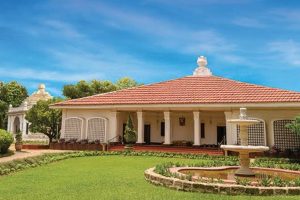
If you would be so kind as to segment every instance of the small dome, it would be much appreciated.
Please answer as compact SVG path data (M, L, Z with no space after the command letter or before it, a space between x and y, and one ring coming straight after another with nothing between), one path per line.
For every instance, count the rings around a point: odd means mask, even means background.
M44 90L45 88L45 84L39 84L38 89L40 90Z

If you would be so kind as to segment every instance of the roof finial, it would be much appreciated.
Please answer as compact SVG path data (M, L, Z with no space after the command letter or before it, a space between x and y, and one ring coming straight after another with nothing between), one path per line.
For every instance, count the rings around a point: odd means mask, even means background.
M212 75L211 71L207 68L207 64L208 64L206 57L202 56L199 56L197 60L198 68L196 68L193 74L195 76L210 76Z
M207 61L206 57L202 56L200 56L199 58L198 56L197 63L199 67L207 67Z
M38 92L41 93L45 93L45 84L39 84L38 88Z

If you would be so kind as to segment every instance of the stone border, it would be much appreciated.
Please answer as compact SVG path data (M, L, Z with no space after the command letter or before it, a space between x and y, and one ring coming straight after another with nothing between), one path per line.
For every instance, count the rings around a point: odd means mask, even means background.
M196 182L185 180L183 180L171 177L166 177L154 172L154 168L150 168L144 172L145 179L149 182L155 185L162 186L173 189L183 191L193 192L210 193L217 193L231 195L242 195L240 194L249 195L260 195L264 196L277 195L300 195L300 187L262 187L246 186L229 184L211 183Z

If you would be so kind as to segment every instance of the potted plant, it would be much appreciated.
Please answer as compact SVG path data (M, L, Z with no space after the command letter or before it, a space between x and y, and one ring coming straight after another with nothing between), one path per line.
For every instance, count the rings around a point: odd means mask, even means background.
M22 135L21 131L17 131L15 137L15 147L16 151L21 151L22 149Z
M130 150L134 149L133 148L134 143L135 144L137 140L136 131L134 129L132 120L130 115L129 115L126 125L124 133L124 137L126 142L125 147L125 149Z

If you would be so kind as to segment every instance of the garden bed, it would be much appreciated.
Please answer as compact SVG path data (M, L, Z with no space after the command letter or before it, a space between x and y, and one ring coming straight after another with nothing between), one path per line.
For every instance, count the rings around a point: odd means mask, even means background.
M104 147L105 149L105 144L97 144L83 143L79 143L73 142L75 143L70 143L62 142L64 143L56 142L54 143L50 143L49 147L50 149L59 150L72 150L87 151L85 150L94 151L102 151Z
M45 145L31 144L23 144L22 147L22 149L49 149L49 145Z

